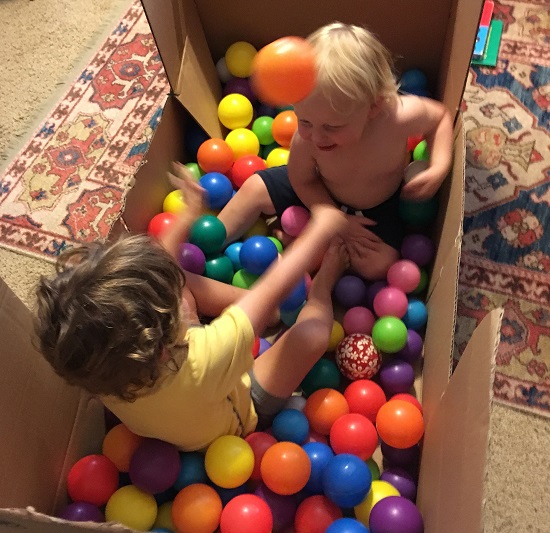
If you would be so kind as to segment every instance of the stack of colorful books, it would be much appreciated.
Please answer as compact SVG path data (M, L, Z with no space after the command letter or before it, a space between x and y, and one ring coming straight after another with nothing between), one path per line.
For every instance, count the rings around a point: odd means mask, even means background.
M500 20L493 19L494 4L494 0L486 0L483 9L471 63L474 65L491 66L496 66L498 57L498 53L503 29L503 22Z

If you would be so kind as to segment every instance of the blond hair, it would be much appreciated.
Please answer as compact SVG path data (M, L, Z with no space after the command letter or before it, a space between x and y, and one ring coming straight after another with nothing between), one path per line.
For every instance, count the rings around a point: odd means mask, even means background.
M397 85L393 72L393 63L390 53L378 39L366 28L339 22L335 22L319 28L307 38L317 53L317 88L329 101L335 110L342 111L342 100L349 106L361 103L369 105L375 103L378 98L391 99L397 96Z
M181 338L182 318L181 314L182 292L185 281L183 273L173 258L152 238L144 234L121 239L111 244L89 244L71 249L60 256L57 263L57 274L53 279L41 278L37 288L37 308L35 327L38 347L55 372L68 382L99 395L113 395L128 401L133 400L141 389L152 386L160 376L163 365L178 366L173 356L177 348L186 349L177 342ZM168 354L166 362L161 362L162 354Z

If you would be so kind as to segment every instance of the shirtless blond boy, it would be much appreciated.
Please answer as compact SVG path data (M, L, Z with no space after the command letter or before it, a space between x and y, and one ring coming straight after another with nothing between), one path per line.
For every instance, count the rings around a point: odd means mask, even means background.
M344 237L353 270L367 279L382 279L393 262L399 258L399 250L404 230L398 216L399 199L422 200L429 199L438 191L450 168L452 149L452 117L444 105L432 99L399 94L389 53L379 41L365 28L336 22L320 28L307 39L316 50L318 75L316 87L309 96L294 105L298 121L298 129L292 141L288 166L270 168L251 176L218 216L226 227L229 242L238 238L263 214L280 216L289 205L303 205L308 208L320 203L331 203L349 215L350 224ZM427 141L430 155L429 167L406 184L402 182L407 161L407 138L421 134Z

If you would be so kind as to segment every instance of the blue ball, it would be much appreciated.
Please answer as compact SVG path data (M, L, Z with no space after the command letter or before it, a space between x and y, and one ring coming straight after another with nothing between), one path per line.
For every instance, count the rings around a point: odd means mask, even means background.
M416 68L404 71L399 81L400 85L400 89L404 92L409 93L416 89L427 89L428 85L428 80L426 74L421 70Z
M416 298L409 297L409 301L407 311L402 320L408 329L418 331L426 325L428 317L426 306L422 301Z
M284 312L289 312L293 311L297 309L303 304L306 299L307 295L306 281L305 276L294 288L291 292L280 305L280 310Z
M233 193L233 187L231 181L225 175L218 172L210 172L205 174L200 178L199 183L206 192L208 207L215 210L223 208L231 198Z
M189 485L196 483L208 483L209 479L206 472L205 465L204 454L197 452L180 452L180 459L181 465L180 472L174 486L178 491Z
M290 327L296 322L298 316L302 309L305 304L305 300L300 306L293 310L287 311L280 310L280 317L281 321L285 326Z
M225 255L231 260L233 267L234 271L236 272L242 269L242 266L240 260L240 252L243 242L235 242L229 245L228 245L224 252Z
M336 455L330 459L323 472L322 477L322 484L325 495L339 507L348 508L354 507L360 503L367 495L371 487L372 479L372 475L369 468L366 463L357 456L351 454L344 453Z
M283 409L274 417L272 424L272 430L273 434L278 441L289 441L300 445L305 442L309 434L309 423L307 418L304 413L296 409Z
M369 533L369 529L359 521L352 518L340 518L331 523L324 533Z
M311 466L311 474L305 488L310 494L323 494L322 474L329 461L334 457L334 453L329 445L319 442L309 442L303 445L303 449L307 454L310 460Z
M243 243L239 255L240 261L244 269L250 273L256 275L260 275L278 258L278 251L276 246L272 240L267 237L259 235L255 235L246 239Z

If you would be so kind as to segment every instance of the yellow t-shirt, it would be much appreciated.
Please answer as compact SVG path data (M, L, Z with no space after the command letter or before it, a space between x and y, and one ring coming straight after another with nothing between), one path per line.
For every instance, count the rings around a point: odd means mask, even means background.
M257 417L250 395L251 382L248 373L253 364L252 348L254 341L254 331L246 314L238 306L231 306L208 325L189 328L186 337L188 344L188 354L179 371L162 377L151 392L139 396L134 402L127 402L111 396L102 397L103 403L132 431L139 435L161 439L174 444L184 451L191 451L203 449L219 436L231 434L244 437L256 428Z

